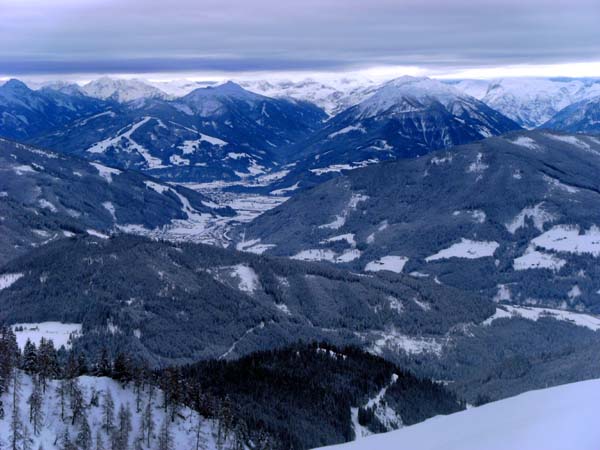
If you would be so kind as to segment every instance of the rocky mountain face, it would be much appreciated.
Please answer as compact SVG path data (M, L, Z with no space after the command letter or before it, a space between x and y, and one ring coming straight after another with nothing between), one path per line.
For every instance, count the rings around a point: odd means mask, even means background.
M597 174L600 169L600 142L594 137L561 134L549 131L518 132L439 152L421 158L381 164L353 171L296 196L245 226L238 236L239 248L300 259L326 261L366 272L388 270L436 280L440 283L481 293L491 299L520 304L556 307L598 313L600 306L597 260L599 255L600 191Z

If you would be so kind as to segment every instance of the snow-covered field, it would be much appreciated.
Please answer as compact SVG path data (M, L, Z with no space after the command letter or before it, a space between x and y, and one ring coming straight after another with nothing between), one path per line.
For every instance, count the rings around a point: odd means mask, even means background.
M53 341L55 348L59 348L64 345L66 349L69 348L71 338L75 338L81 333L82 325L80 324L55 322L44 322L40 323L22 323L11 325L16 335L18 345L21 350L24 348L27 339L38 346L42 338Z
M522 256L514 259L513 264L514 270L541 269L548 269L556 271L560 270L566 263L566 261L554 255L539 251L540 250L535 250L534 246L530 246Z
M503 318L519 317L530 320L536 321L541 318L551 318L558 320L565 321L575 325L585 327L595 331L600 330L600 317L588 314L577 313L569 311L546 308L517 306L503 305L497 308L495 314L484 321L484 325L489 325L495 320Z
M408 261L408 258L400 256L385 256L379 259L368 263L365 268L365 271L377 272L386 270L387 271L391 271L397 273L401 273L405 265Z
M600 446L600 428L598 424L598 405L600 405L600 380L590 380L546 389L528 392L515 397L491 403L447 416L438 416L421 423L384 434L376 435L349 443L327 447L331 449L348 450L598 450Z
M496 242L492 241L475 241L468 239L462 238L461 242L454 244L447 248L442 250L435 254L424 259L428 262L443 259L447 259L455 257L460 258L474 259L492 256L500 245Z
M565 252L577 254L590 254L596 257L600 255L600 228L593 226L588 230L581 232L578 226L564 225L556 225L541 235L532 240L532 243L539 247L560 252Z
M361 254L360 250L352 248L354 249L349 249L339 254L329 249L311 249L303 250L291 257L291 259L306 261L327 261L335 263L343 263L350 262L356 259L360 258Z

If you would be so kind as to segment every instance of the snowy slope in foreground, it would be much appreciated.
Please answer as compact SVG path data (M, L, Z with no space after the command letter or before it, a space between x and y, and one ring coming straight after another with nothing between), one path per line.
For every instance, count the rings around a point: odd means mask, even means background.
M416 425L399 430L328 448L348 450L391 450L399 449L422 450L505 450L509 449L530 450L564 450L568 449L587 450L597 450L600 446L600 430L598 426L598 406L600 402L600 380L591 380L527 393L447 416L439 416Z
M151 396L147 386L141 391L140 412L136 412L136 395L132 384L125 387L112 379L103 377L81 376L76 379L83 394L84 414L92 432L91 436L94 444L91 448L96 448L98 433L105 448L111 448L109 434L102 427L104 422L103 407L105 393L110 392L114 402L114 423L117 424L117 413L122 405L129 409L132 414L128 444L128 448L133 448L134 440L141 435L143 416L150 417L155 429L151 433L149 447L145 441L140 448L146 450L158 448L158 437L167 417L173 450L191 450L196 448L196 431L200 425L201 446L202 450L216 450L214 435L216 424L213 420L202 418L195 412L185 407L181 407L174 422L169 421L162 406L163 392L158 389L154 389ZM81 426L80 421L72 422L72 418L69 395L67 395L67 405L65 409L65 420L61 420L60 414L61 408L58 390L60 381L50 380L43 398L41 407L43 418L38 435L33 432L33 426L30 422L28 401L33 389L32 377L21 373L20 380L19 416L31 439L29 448L34 449L58 450L63 448L62 443L66 428L72 442L76 440ZM11 417L13 408L11 384L8 392L1 396L5 411L5 418L0 421L0 449L8 448ZM97 404L90 402L95 393Z

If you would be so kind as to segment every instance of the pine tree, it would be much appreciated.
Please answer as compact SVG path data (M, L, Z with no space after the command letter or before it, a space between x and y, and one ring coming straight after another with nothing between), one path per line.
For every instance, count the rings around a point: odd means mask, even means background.
M71 440L70 433L68 427L64 427L63 435L61 441L61 450L77 450L76 446L75 445Z
M129 408L129 405L125 406L121 404L118 414L117 421L117 425L113 433L113 450L126 450L128 446L129 442L129 436L132 429L131 418L131 412Z
M157 450L173 450L173 438L170 429L170 423L169 418L165 417L158 436L158 443Z
M21 385L20 372L14 369L12 379L12 403L10 429L10 446L11 450L24 450L24 448L29 448L30 444L28 438L28 431L23 423L21 419L20 412Z
M73 425L83 416L85 409L85 401L82 389L77 379L76 378L68 381L68 387L70 398L70 404L72 415L72 420L71 424Z
M153 417L153 405L151 397L149 397L142 419L142 426L143 432L146 437L146 445L150 448L150 444L153 433L154 433L155 425Z
M19 351L14 332L10 327L4 326L0 328L0 420L4 419L5 413L3 404L1 399L3 394L8 391L12 380L13 370L17 365L19 357Z
M38 359L37 349L34 343L31 342L29 338L28 338L25 345L23 353L23 363L22 367L25 372L30 375L37 372L37 357Z
M92 407L98 407L99 405L99 394L95 387L96 386L91 386L91 391L89 405Z
M195 430L195 450L201 450L204 446L205 440L204 436L202 432L202 424L203 426L202 416L199 414L197 414L196 422L194 432Z
M43 412L43 395L42 390L41 383L38 376L34 375L32 378L33 385L31 394L28 400L28 402L30 409L29 415L30 421L33 427L33 431L34 435L38 436L41 430L42 424L44 419Z
M87 361L85 356L82 352L78 355L77 362L77 376L80 376L88 374L88 370Z
M94 370L94 375L100 377L111 377L112 371L107 349L103 348L100 354Z
M111 432L114 426L114 401L111 392L108 387L104 394L103 402L102 407L103 427L107 433Z
M239 420L236 424L234 428L234 439L233 446L232 450L245 450L246 446L246 442L248 439L248 430L246 424L243 420Z
M73 352L69 352L67 363L64 369L64 374L65 378L70 379L72 379L76 377L78 373L77 360L76 362L75 356Z
M101 432L99 428L96 433L95 445L94 450L105 450Z
M60 409L60 417L63 422L65 422L66 416L66 408L68 391L67 380L61 380L56 388L59 399Z
M76 439L76 443L79 450L90 450L92 447L92 433L88 422L85 416L81 419L79 432Z
M119 353L115 359L114 363L113 374L113 378L121 382L122 384L126 385L132 380L131 366L129 358L125 353Z
M133 444L133 450L144 450L144 435L140 432L135 438Z
M56 350L53 341L42 338L38 350L38 372L41 378L43 391L45 394L48 380L57 376L59 372L58 360Z

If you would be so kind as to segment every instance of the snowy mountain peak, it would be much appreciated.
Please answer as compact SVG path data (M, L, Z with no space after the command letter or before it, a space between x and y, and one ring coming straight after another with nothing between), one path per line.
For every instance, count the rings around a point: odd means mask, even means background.
M14 78L7 81L1 86L3 89L10 90L14 92L28 92L30 91L29 87L26 84L19 80Z
M238 84L232 81L228 81L224 83L216 86L202 87L194 90L184 98L193 98L197 99L206 98L212 98L227 97L248 100L263 97L258 94L247 90Z
M285 80L262 80L244 81L240 84L245 88L263 95L276 98L289 98L313 103L325 110L329 115L333 116L352 106L356 105L370 95L377 86L372 80L361 78L346 78L327 80L318 80L307 78L299 81Z
M141 80L135 79L128 80L120 79L114 79L107 77L102 77L83 86L82 90L89 96L105 100L110 99L123 103L145 98L164 98L168 96L159 89Z
M40 86L39 90L47 90L56 91L68 95L78 96L82 95L86 95L82 88L77 84L64 81L53 81L51 82L45 83Z
M392 107L395 110L399 109L403 112L412 109L420 109L422 105L429 105L433 102L438 102L447 107L453 102L462 97L467 98L470 97L449 85L436 80L424 77L419 77L403 76L383 84L375 93L360 104L363 115L369 116L381 113L390 110Z

